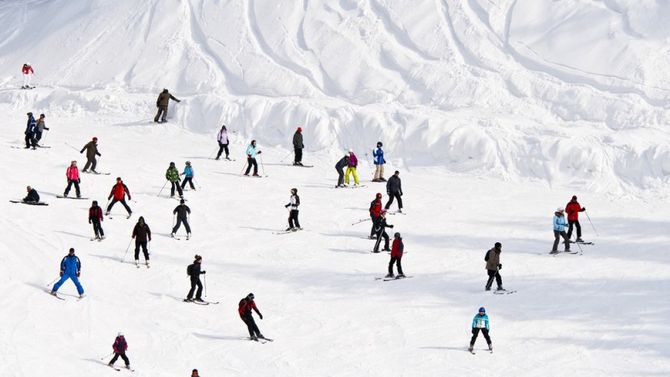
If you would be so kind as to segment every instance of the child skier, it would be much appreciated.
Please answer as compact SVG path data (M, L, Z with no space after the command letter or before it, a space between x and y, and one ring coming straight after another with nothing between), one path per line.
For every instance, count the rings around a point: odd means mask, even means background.
M579 212L583 212L587 209L581 206L577 200L577 196L573 195L570 202L566 205L565 210L567 214L567 218L569 226L567 234L567 239L570 241L573 230L573 224L576 228L577 237L575 242L583 242L582 237L581 226L579 222Z
M344 181L345 185L349 185L350 181L350 174L353 175L354 183L355 187L359 185L359 179L357 173L357 165L358 161L356 156L353 151L354 150L349 149L349 162L346 170L345 177Z
M56 282L51 291L52 295L56 296L57 292L60 287L66 280L71 279L76 287L80 298L84 298L84 290L78 279L81 272L81 263L79 259L75 254L74 248L70 248L68 255L63 258L60 265L60 279Z
M113 346L114 356L108 364L111 368L120 356L125 363L125 367L130 370L130 362L128 358L125 354L128 348L128 345L122 332L119 332L116 337Z
M40 147L39 146L39 144L38 144L42 137L43 133L44 130L48 130L50 129L46 127L45 122L45 114L40 114L40 116L36 123L36 129L35 134L36 146Z
M180 175L182 175L186 176L182 182L181 188L184 189L186 185L187 181L188 182L190 187L192 190L196 190L193 181L194 176L194 172L190 161L186 161L183 173Z
M88 222L93 225L94 234L96 240L101 240L105 238L103 228L102 230L101 223L103 220L103 212L97 201L92 201L92 205L89 210Z
M379 246L383 237L384 241L384 246L383 251L390 251L389 246L389 239L388 235L385 230L386 227L393 228L393 225L387 224L386 219L386 210L382 210L380 216L376 220L374 226L376 237L376 242L373 251L375 253L379 253Z
M258 173L258 165L256 161L256 155L263 153L259 150L257 150L256 144L256 140L252 140L246 151L247 157L248 166L244 174L247 177L253 165L254 171L252 176L259 177Z
M344 170L349 164L349 156L350 155L346 154L336 163L335 168L338 173L338 181L336 187L338 188L342 187L346 187L344 184Z
M176 215L177 219L176 225L172 228L171 237L175 238L175 235L183 222L187 232L187 241L191 235L191 230L190 226L188 222L188 217L191 212L190 208L184 204L184 200L182 198L179 205L173 210L173 214Z
M485 288L486 291L490 291L492 285L495 278L497 285L497 291L504 291L502 284L502 280L501 276L499 272L502 267L500 260L501 248L502 246L500 242L496 242L493 248L487 251L484 259L486 262L486 266L488 278Z
M145 222L144 218L140 216L137 223L134 228L132 234L132 238L135 239L135 254L134 254L136 266L139 268L139 253L141 248L145 259L145 263L148 269L149 267L149 257L147 244L151 241L151 231L149 227Z
M79 184L80 182L80 178L79 171L77 166L77 162L73 160L70 165L66 170L67 186L64 192L63 196L67 198L72 185L76 186L75 187L76 195L77 199L81 197Z
M488 316L484 307L480 307L478 313L474 316L471 327L472 329L472 336L470 341L470 345L468 349L471 352L473 352L474 345L478 336L479 332L481 331L488 345L490 351L492 352L492 344L491 340L489 336L489 320Z
M375 166L375 171L374 176L372 182L383 182L387 180L383 177L384 175L384 165L386 162L384 158L384 152L382 148L383 144L380 140L377 144L377 148L372 153L373 157L373 161Z
M120 177L116 177L116 184L112 188L108 200L113 199L108 206L106 212L108 216L112 208L116 202L120 202L128 212L128 218L130 218L132 214L130 207L126 204L125 197L127 193L128 199L131 200L131 196L127 186L125 185Z
M217 135L217 140L219 147L218 154L217 152L216 160L220 160L219 159L223 151L225 150L225 155L226 153L225 159L230 160L229 155L229 151L228 147L229 143L229 137L228 139L227 129L225 125L223 125L221 129Z
M184 301L188 302L192 301L203 302L205 301L201 299L203 288L200 278L200 274L206 274L206 271L201 271L202 256L196 255L193 263L187 267L187 274L190 279L191 287L187 295L187 297ZM197 286L197 291L195 294L195 299L193 300L193 295L196 290Z
M99 152L97 143L98 139L97 137L93 137L91 141L86 144L81 150L80 153L86 152L87 161L84 167L83 171L84 173L88 172L89 166L92 173L98 174L96 170L97 161L96 156L102 156Z
M394 262L397 266L398 274L396 278L404 278L405 276L402 270L401 261L404 251L404 244L401 237L400 233L396 232L394 235L394 239L391 250L391 258L388 267L388 273L385 278L394 278L393 268Z
M238 312L240 317L247 326L250 337L250 340L264 339L264 337L261 333L254 320L252 314L252 310L254 310L262 321L263 316L258 309L254 301L255 297L253 293L249 293L248 295L239 302L238 308Z
M175 193L175 188L178 193L180 198L183 198L183 192L181 187L179 183L180 182L179 173L176 167L174 162L170 162L169 168L166 171L165 175L166 179L170 182L171 186L171 193L170 197L174 197Z
M300 199L297 193L297 189L292 187L289 203L284 206L289 209L289 218L288 220L289 226L285 231L296 231L301 229L298 218L299 212Z
M551 254L555 254L559 252L557 250L560 238L564 239L565 248L565 252L570 252L570 244L569 239L566 234L565 229L568 225L565 218L563 208L558 207L554 214L553 221L553 229L555 238L552 249Z

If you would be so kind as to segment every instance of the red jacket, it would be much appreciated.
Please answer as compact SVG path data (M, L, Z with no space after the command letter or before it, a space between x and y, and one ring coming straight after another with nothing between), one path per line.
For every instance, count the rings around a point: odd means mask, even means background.
M565 212L567 213L567 217L568 221L578 221L578 213L583 211L583 209L578 202L574 201L575 202L572 201L567 204L565 208Z
M121 181L121 182L116 183L113 187L111 191L108 199L111 199L113 197L117 200L123 200L126 193L131 200L131 196L128 189L126 185Z
M391 253L391 257L400 258L402 258L404 250L404 245L402 241L402 238L395 238L392 244Z
M258 310L254 301L245 298L240 301L239 305L238 310L240 316L244 316L250 314L251 314L251 310L254 310L258 312Z
M124 337L122 336L118 336L115 340L114 344L113 345L113 349L115 353L125 353L128 348L127 342L126 342Z
M382 207L382 203L381 199L376 199L371 203L370 210L370 215L374 217L378 217L381 215Z
M25 74L34 73L33 68L30 66L23 65L22 70L23 74Z
M99 221L103 221L103 213L101 207L97 206L89 208L89 221L93 220L94 219L98 219Z

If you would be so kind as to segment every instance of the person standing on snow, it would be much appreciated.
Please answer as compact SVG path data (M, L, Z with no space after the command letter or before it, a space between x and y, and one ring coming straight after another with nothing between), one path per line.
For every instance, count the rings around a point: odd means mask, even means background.
M140 216L137 223L134 228L132 234L132 238L135 239L135 247L134 254L136 266L139 267L139 253L141 248L145 259L145 263L148 268L149 266L149 261L148 244L151 240L151 231L149 227L145 222L144 218Z
M187 273L190 278L191 287L187 295L187 297L184 301L188 302L191 301L204 302L201 297L202 296L203 286L200 280L200 274L206 274L206 271L201 271L202 256L195 255L195 259L193 263L187 267ZM197 286L197 291L195 294L195 299L193 300L193 295L196 290Z
M478 313L474 317L471 325L472 331L472 335L468 349L471 353L473 351L476 340L480 331L481 331L488 345L490 351L492 351L492 344L491 340L489 336L489 320L488 316L484 307L480 307Z
M98 137L93 137L91 141L86 144L81 150L80 153L86 152L87 161L82 172L87 173L90 166L92 173L98 174L95 169L97 164L96 156L101 156L98 150L97 143Z
M384 177L384 165L386 162L384 158L384 152L382 148L383 144L380 140L377 144L377 148L373 152L373 160L375 167L375 171L374 175L373 182L383 182L387 180Z
M486 262L486 267L488 275L488 279L485 288L486 291L490 291L492 285L495 278L497 285L497 291L503 291L502 280L501 276L499 272L502 267L500 260L501 248L502 246L500 242L496 242L493 248L487 251L484 259Z
M217 152L216 160L220 160L219 159L224 149L226 154L225 159L230 160L229 155L229 151L228 147L229 143L229 137L228 139L227 129L225 125L223 125L221 129L217 135L217 140L219 147L218 154Z
M103 228L102 230L101 223L103 220L103 212L101 208L96 200L92 201L92 205L89 210L88 220L89 224L93 225L94 234L96 240L101 240L105 238Z
M128 345L122 332L118 332L117 336L115 339L113 346L114 357L110 361L108 364L112 368L114 364L120 356L124 362L127 369L130 369L130 362L126 354L127 348L128 350Z
M24 133L25 137L24 139L26 144L25 149L33 148L31 149L35 150L36 148L37 142L35 138L36 132L36 121L34 117L32 112L28 112L27 115L28 117L26 129Z
M393 202L394 198L396 198L398 203L398 212L402 212L403 205L401 197L403 194L401 184L401 180L399 177L399 171L395 171L394 176L390 177L386 184L387 192L389 199L384 207L388 210Z
M379 253L379 248L382 237L384 240L384 246L383 251L390 251L389 246L389 239L388 235L385 230L386 227L393 228L394 226L386 223L386 210L382 210L380 216L376 220L374 224L374 228L376 237L376 242L373 251L375 253Z
M303 166L302 161L301 163L302 157L302 152L304 148L302 130L299 126L293 136L294 155L295 155L293 165L299 166Z
M255 297L253 293L249 293L248 295L239 302L238 308L238 312L240 317L247 326L250 337L250 340L264 339L264 337L261 333L254 320L252 314L252 310L254 310L262 321L263 316L258 309L254 301Z
M573 224L576 228L577 237L575 242L583 242L582 237L581 226L579 222L579 212L583 212L587 209L581 206L577 200L577 196L573 195L570 202L566 205L565 210L567 214L567 218L569 226L567 234L567 239L570 241L573 230Z
M558 246L561 236L564 240L565 248L565 252L570 252L570 243L565 230L568 224L565 218L563 208L558 207L554 214L553 221L553 230L555 239L553 245L552 249L551 254L555 254L558 253Z
M290 210L288 222L289 226L285 231L294 231L302 229L300 226L298 218L299 212L300 199L297 193L297 189L292 187L289 203L284 206Z
M23 80L23 84L21 88L22 89L32 89L31 84L31 79L33 74L34 76L34 71L30 63L26 62L22 67Z
M257 150L256 144L256 140L252 140L250 144L246 150L248 166L244 174L247 177L253 165L254 171L252 176L259 177L258 173L258 165L256 161L256 155L263 153L259 150Z
M36 139L35 145L39 147L39 141L41 140L43 133L44 130L48 130L50 129L46 127L45 122L45 114L40 114L40 116L36 123L35 136L35 141Z
M164 89L159 95L157 99L156 105L158 109L157 113L154 119L154 122L163 123L167 122L167 116L169 100L171 99L179 103L181 101L169 93L168 89Z
M40 199L38 192L33 188L31 186L27 186L26 189L27 193L28 193L26 197L21 200L25 203L37 203L41 200Z
M56 282L51 291L51 294L55 296L58 290L66 280L71 279L75 285L80 298L84 298L84 290L78 279L81 272L81 263L79 259L75 254L75 249L70 247L68 255L63 258L60 265L60 279Z
M370 235L370 239L375 239L375 224L382 211L382 193L377 193L375 198L370 204L369 211L372 223Z
M359 185L359 179L357 173L357 167L358 161L356 156L353 151L354 150L349 149L349 162L346 170L345 177L344 181L345 185L349 185L350 181L350 174L354 175L353 176L354 182L355 187Z
M128 199L131 200L131 195L129 191L127 186L125 185L120 177L116 177L116 184L112 188L108 200L113 199L108 206L105 214L108 215L116 202L120 202L124 207L128 213L128 219L132 215L132 211L125 201L125 196L128 195Z
M66 169L67 187L65 188L63 196L67 198L72 185L76 186L75 187L76 195L77 199L81 197L79 184L80 182L80 176L76 160L72 160L70 166Z
M400 233L396 232L394 235L394 239L391 250L391 258L388 267L388 273L385 278L394 278L393 268L394 262L397 266L398 273L397 278L404 278L405 276L402 270L401 261L404 251L404 244L401 237Z
M166 171L165 176L167 180L171 185L171 191L170 198L174 197L175 193L175 188L178 193L180 198L183 198L183 192L179 182L180 182L180 176L178 170L177 170L174 162L170 162L169 168Z
M193 181L194 176L194 172L190 161L186 161L184 169L182 174L180 174L186 176L185 177L181 185L182 190L184 189L188 181L190 187L192 190L196 190Z
M350 155L346 154L336 163L335 168L338 173L338 180L336 188L345 187L344 182L344 170L349 164L349 156Z
M183 222L187 232L187 236L186 239L188 240L191 235L191 230L190 226L188 222L188 217L191 212L190 208L184 204L184 200L182 198L179 205L173 210L173 214L175 214L177 218L176 224L173 228L171 233L171 237L175 238L175 235Z

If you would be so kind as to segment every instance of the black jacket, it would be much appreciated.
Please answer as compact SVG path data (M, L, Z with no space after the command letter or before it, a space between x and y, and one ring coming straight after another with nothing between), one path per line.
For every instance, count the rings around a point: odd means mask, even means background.
M138 241L141 242L146 242L151 240L151 231L149 227L146 223L142 224L138 222L135 226L133 230L132 236Z
M173 214L177 214L177 217L182 219L186 219L187 218L187 214L191 213L190 209L187 205L183 204L181 204L174 208Z
M25 202L39 202L40 198L39 195L35 189L34 188L30 190L27 195L23 200Z
M303 137L301 132L296 131L294 134L293 139L293 144L294 148L296 148L303 149L304 147L303 141Z
M198 263L194 262L194 263L188 266L187 272L191 279L199 279L199 275L204 273L204 271L201 271L201 263Z
M388 193L398 193L402 196L401 180L398 176L394 175L388 179L386 186L387 192Z
M381 216L380 216L375 219L374 220L374 229L375 233L379 233L384 232L386 227L394 228L393 227L393 225L387 223L385 218Z
M346 168L349 164L349 158L350 157L346 156L339 160L335 166L336 169L339 170Z

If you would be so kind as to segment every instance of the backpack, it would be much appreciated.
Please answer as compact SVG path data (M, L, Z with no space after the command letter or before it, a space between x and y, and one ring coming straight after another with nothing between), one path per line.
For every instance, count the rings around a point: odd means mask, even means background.
M489 250L491 249L487 250L487 252L486 252L484 260L487 261L489 260L489 255L491 250Z
M295 207L296 205L296 207L300 205L300 199L298 195L295 195L296 201Z
M187 275L190 276L192 275L193 271L193 264L192 264L187 267Z

